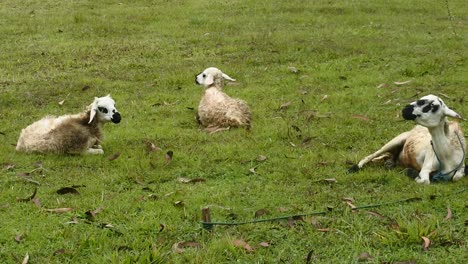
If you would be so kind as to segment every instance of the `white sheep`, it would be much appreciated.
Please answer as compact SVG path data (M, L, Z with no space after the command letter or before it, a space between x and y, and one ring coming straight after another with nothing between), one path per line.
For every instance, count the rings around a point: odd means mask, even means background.
M419 171L419 175L414 179L419 183L430 184L430 176L434 176L434 180L446 179L455 181L461 179L465 174L465 159L466 145L463 133L459 123L447 121L447 117L453 117L459 119L463 119L460 115L444 104L443 100L434 95L427 95L408 105L402 111L402 115L405 120L414 120L417 125L412 130L402 133L393 139L376 152L364 158L356 165L348 171L355 172L371 161L375 161L391 155L396 162L405 167Z
M35 122L22 130L16 146L16 151L29 152L69 154L103 154L104 152L100 144L103 136L101 130L104 123L111 121L114 123L119 123L122 117L115 107L115 102L108 94L107 96L94 99L93 103L89 106L85 112L73 115L65 115L57 117L49 116Z
M225 94L222 90L224 83L224 79L235 82L235 80L214 67L211 67L206 69L201 73L196 76L196 83L203 86L205 89L204 93L198 107L197 121L208 131L215 132L228 129L231 127L244 127L249 130L251 128L252 116L249 107L245 101L238 99L232 98Z

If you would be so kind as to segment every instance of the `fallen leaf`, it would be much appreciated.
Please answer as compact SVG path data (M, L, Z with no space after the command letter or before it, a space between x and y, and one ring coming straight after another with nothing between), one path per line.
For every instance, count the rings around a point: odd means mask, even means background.
M35 198L31 200L33 201L33 203L39 208L43 207L42 206L39 198Z
M174 204L175 206L180 207L184 206L184 202L179 200L177 201L175 201Z
M97 208L97 209L93 211L89 210L85 212L85 214L89 221L90 220L94 220L97 214L102 211L103 207L101 207Z
M270 247L270 243L268 242L260 242L259 245L263 247Z
M33 193L30 197L24 198L17 198L17 201L20 202L28 202L32 200L33 198L34 200L34 198L37 193L38 188L35 188L35 189Z
M451 219L452 217L452 212L450 208L448 206L447 209L447 214L445 218L444 217L444 221L447 221Z
M372 260L373 258L369 253L365 252L361 253L357 258L359 262L364 261Z
M56 208L52 209L43 209L47 212L58 213L64 213L68 212L73 211L73 208Z
M61 106L64 104L65 100L63 100L57 103Z
M14 169L15 165L16 164L10 163L4 163L3 165L5 170L10 171Z
M256 174L255 167L251 168L249 170L252 174Z
M259 155L257 158L257 161L262 162L268 159L267 158L267 157L263 155Z
M280 105L279 109L282 110L287 109L292 103L293 102L290 101L286 102Z
M70 194L79 195L79 193L75 188L69 187L63 187L56 191L56 193L62 195L66 194Z
M371 120L369 118L363 115L355 114L351 115L352 118L358 119L368 122Z
M378 89L383 88L389 86L385 83L382 83L377 86Z
M166 165L169 165L171 163L173 155L173 151L168 151L165 155Z
M411 80L407 80L409 81L405 81L399 82L401 81L395 81L394 84L400 86L400 85L404 85L409 83L413 81Z
M152 142L148 140L146 141L145 142L147 146L147 150L150 152L158 151L162 151L162 149L158 147Z
M207 180L203 178L198 178L190 179L182 177L179 177L178 180L181 183L186 183L184 184L191 183L204 182Z
M270 214L270 211L266 209L259 209L261 210L257 210L255 213L255 218L260 217L260 216Z
M20 243L22 241L23 235L21 234L17 234L14 239L16 242Z
M246 242L242 240L237 239L233 241L233 245L236 247L245 249L248 252L252 252L254 251L252 247Z
M323 101L328 99L328 95L324 95L321 99L321 102L323 102Z
M22 264L28 264L29 262L29 255L27 252L25 256L23 259Z
M201 245L197 242L187 241L189 242L178 242L173 244L172 249L175 253L182 253L184 252L186 248L199 248L200 246Z
M276 210L279 212L286 212L289 210L287 208L281 207Z
M347 205L353 210L357 208L357 207L350 202L351 201L346 201Z
M71 220L71 221L66 222L66 224L78 224L78 220L77 216L73 216Z
M387 218L379 213L372 211L364 211L367 213L371 215L382 219L386 219Z
M431 242L430 242L429 238L422 236L423 241L424 241L422 249L424 251L426 251L430 245Z
M65 253L65 249L61 248L62 249L59 249L55 251L54 251L53 255L55 256L56 255L61 255Z
M164 224L160 224L160 227L159 232L161 232L165 230L166 229L166 225Z
M292 67L288 67L288 70L293 73L298 73L299 71L296 67L290 66Z
M329 228L319 228L315 230L318 230L316 231L323 232L329 232L332 230Z
M108 160L111 161L112 161L118 158L121 154L120 153L116 153L108 157Z

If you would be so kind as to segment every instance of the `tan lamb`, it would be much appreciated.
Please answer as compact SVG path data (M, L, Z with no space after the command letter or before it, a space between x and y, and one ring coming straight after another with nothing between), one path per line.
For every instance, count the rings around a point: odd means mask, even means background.
M214 67L211 67L206 69L201 73L196 76L196 83L204 87L205 89L204 94L199 104L197 118L198 122L204 127L206 131L214 133L219 131L228 130L232 127L244 127L248 130L250 130L252 121L252 115L249 107L245 101L230 97L222 91L224 84L224 80L226 80L234 82L235 80Z
M434 95L427 95L408 105L402 111L402 115L405 120L412 120L417 124L412 130L402 133L393 139L376 152L364 158L356 165L349 170L351 172L356 172L369 162L385 158L389 156L393 158L396 162L407 168L415 170L419 172L415 179L419 183L429 184L431 180L429 176L433 176L433 180L451 180L455 181L461 179L465 174L465 166L466 146L465 139L460 124L456 122L447 120L447 117L462 119L460 115L444 104L443 100Z
M115 107L115 102L108 94L107 96L94 99L93 103L89 106L85 112L79 114L58 116L60 117L48 116L35 122L22 130L15 150L29 153L31 152L65 154L103 154L104 152L100 144L102 137L102 126L108 122L119 123L122 117Z

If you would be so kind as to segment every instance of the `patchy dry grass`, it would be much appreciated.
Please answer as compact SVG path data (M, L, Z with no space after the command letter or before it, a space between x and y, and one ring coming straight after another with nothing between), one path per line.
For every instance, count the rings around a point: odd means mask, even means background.
M399 114L403 105L421 95L430 93L439 94L457 112L468 115L465 102L468 71L466 58L467 32L466 2L449 0L453 24L449 20L445 1L298 1L123 1L7 1L0 2L0 64L0 164L0 263L19 263L29 253L30 263L348 263L363 261L371 263L460 263L467 259L467 179L456 183L421 186L404 176L400 169L387 170L380 166L371 166L357 174L345 174L349 164L372 152L398 133L411 127L411 123L401 121ZM21 129L45 115L80 112L96 96L112 94L123 117L121 124L105 126L104 156L64 156L15 153L14 146ZM202 91L194 83L194 75L209 66L216 66L237 80L239 84L225 87L226 93L249 101L254 115L253 131L236 130L210 135L198 131L194 116ZM279 221L233 226L216 226L211 233L201 228L201 208L209 206L213 221L225 222L250 220L326 211L325 215L303 217L294 221ZM357 206L386 203L415 197L422 199L353 212L343 199ZM29 198L36 187L41 209L31 201L21 203L17 199ZM79 194L57 194L59 188L72 186ZM71 207L72 211L57 213L44 210ZM202 182L182 183L180 177L188 179L202 178ZM170 150L175 154L167 165L165 155ZM423 237L432 242L423 252ZM408 80L409 84L397 85L393 82ZM117 159L108 159L119 152Z

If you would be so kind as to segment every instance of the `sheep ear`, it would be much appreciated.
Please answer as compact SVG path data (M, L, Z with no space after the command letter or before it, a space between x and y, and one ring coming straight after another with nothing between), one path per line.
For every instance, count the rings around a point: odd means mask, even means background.
M225 79L230 81L235 82L236 80L227 75L228 74L222 73L222 77Z
M209 86L213 84L214 83L214 79L212 74L207 74L207 76L205 80L205 85Z
M447 116L455 118L464 120L460 115L446 106L444 109L444 113L446 117Z
M90 107L90 118L88 124L90 124L94 118L96 114L97 110L97 103L98 99L96 96L93 102Z

